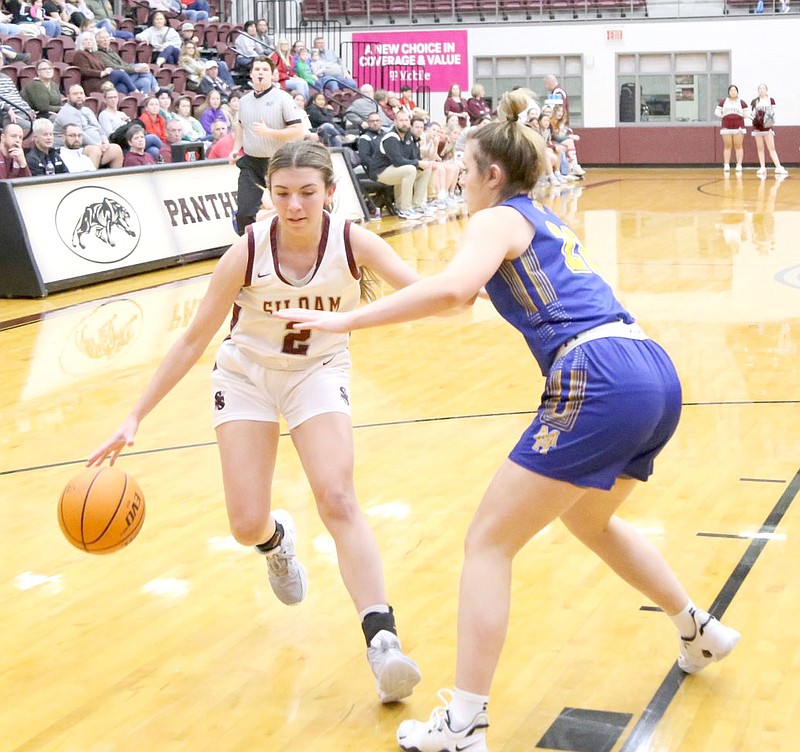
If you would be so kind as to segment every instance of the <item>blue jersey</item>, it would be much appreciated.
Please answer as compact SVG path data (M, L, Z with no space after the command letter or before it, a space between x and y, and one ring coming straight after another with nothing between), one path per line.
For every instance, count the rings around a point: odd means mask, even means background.
M523 194L502 203L519 211L534 227L533 239L524 253L513 261L504 261L485 287L494 307L509 323L521 332L544 374L548 374L558 348L577 334L600 325L616 321L633 324L634 319L616 299L609 285L590 268L583 255L580 241L570 228L548 209Z

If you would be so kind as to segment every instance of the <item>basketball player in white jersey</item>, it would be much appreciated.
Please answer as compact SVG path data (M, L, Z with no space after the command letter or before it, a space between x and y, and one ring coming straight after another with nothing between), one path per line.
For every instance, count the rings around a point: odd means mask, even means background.
M408 696L421 677L416 664L402 653L386 594L379 548L356 499L353 478L354 451L350 412L348 335L297 331L270 313L288 307L349 311L370 294L367 269L377 273L396 289L417 281L418 275L402 262L386 242L374 234L324 210L335 190L330 152L318 143L302 141L285 144L271 158L267 179L277 216L250 226L219 260L194 320L166 356L147 388L119 429L88 459L88 465L99 465L109 456L112 465L125 445L131 447L140 422L191 369L233 308L230 334L220 347L212 378L213 411L231 531L237 541L265 555L272 589L284 604L302 602L307 590L306 572L295 556L295 527L287 511L271 511L271 488L279 437L279 414L283 414L314 494L321 518L335 541L341 575L361 619L368 655L381 702L393 702Z

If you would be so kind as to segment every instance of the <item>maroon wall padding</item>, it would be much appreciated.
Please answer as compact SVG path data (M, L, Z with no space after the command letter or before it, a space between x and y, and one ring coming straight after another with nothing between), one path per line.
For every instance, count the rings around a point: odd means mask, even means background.
M588 165L691 165L722 164L723 145L718 126L664 126L660 127L576 128L576 132L580 137L577 147L580 163ZM777 126L775 133L776 146L780 160L786 164L797 164L800 160L800 126ZM757 154L750 128L745 136L745 164L757 164ZM767 153L767 165L771 163ZM733 154L730 162L736 162Z

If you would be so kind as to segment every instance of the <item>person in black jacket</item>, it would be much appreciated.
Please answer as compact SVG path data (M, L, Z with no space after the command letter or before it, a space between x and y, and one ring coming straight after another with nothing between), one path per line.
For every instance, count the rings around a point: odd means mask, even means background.
M344 142L343 138L345 134L344 130L334 121L333 110L327 103L324 93L317 93L305 109L312 126L323 144L330 147L341 147Z
M376 112L368 116L366 121L367 127L360 135L355 144L360 164L364 167L365 172L369 173L369 169L374 157L378 150L381 139L385 134L382 128L382 121L380 115Z
M370 177L394 188L397 215L404 219L419 219L424 215L431 215L435 213L435 208L427 207L427 195L433 162L420 159L419 146L410 133L411 121L409 114L403 110L396 114L395 127L383 136L370 165Z
M26 153L26 157L32 176L37 176L53 174L63 174L69 172L60 155L59 150L54 148L54 135L53 124L49 119L39 118L34 121L32 128L34 144Z

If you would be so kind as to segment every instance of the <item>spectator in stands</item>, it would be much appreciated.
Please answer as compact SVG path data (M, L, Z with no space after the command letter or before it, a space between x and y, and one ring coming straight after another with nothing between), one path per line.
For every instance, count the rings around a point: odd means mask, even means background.
M382 120L379 113L373 112L366 119L366 127L355 142L360 164L369 172L369 167L378 150L379 145L384 133L382 126Z
M0 64L5 65L15 62L26 63L30 60L30 53L22 52L16 50L12 47L4 44L0 44ZM4 28L12 28L14 25L8 25L0 24L0 34L6 34L1 30ZM13 34L9 34L5 36L13 36Z
M100 29L95 36L97 48L96 55L104 64L108 68L122 71L128 75L136 90L148 95L158 88L158 83L151 72L148 64L143 62L131 64L125 62L118 53L111 45L111 34L105 29ZM109 80L113 82L113 78L109 76Z
M181 46L181 39L177 31L168 25L165 13L158 11L151 16L151 25L135 36L137 41L149 44L153 50L153 61L159 66L168 63L177 65Z
M225 121L227 126L227 119L224 112L221 108L221 97L219 91L213 90L206 96L205 101L198 110L200 122L208 136L211 136L211 126L214 121L219 120Z
M207 159L215 159L226 158L230 153L233 147L235 136L233 132L225 134L217 141L213 145L207 153Z
M169 163L173 162L171 150L172 145L181 143L183 140L183 127L179 119L174 119L167 122L166 131L166 143L161 147L158 161L165 163Z
M230 94L233 88L233 83L226 82L222 77L220 71L220 62L212 58L205 61L205 79L209 82L211 89L220 93L222 101L226 101Z
M38 118L53 118L60 109L62 104L62 96L58 86L54 82L54 67L48 59L41 59L36 64L36 76L24 86L21 92L21 96L33 110Z
M569 125L569 104L567 94L564 88L560 86L557 77L553 74L549 74L544 77L543 82L544 87L547 93L545 104L550 105L551 108L560 103L564 105L567 120L566 121Z
M375 100L375 93L373 87L365 83L360 89L361 96L353 100L344 115L344 125L346 133L356 135L367 128L367 119L371 113L379 113L384 132L388 132L393 126L393 122L386 116Z
M68 125L75 125L81 134L80 142L77 147L71 146L71 149L83 147L85 152L95 164L95 168L106 166L113 168L121 167L123 159L122 149L116 144L110 144L108 138L101 128L96 116L91 109L85 106L85 93L81 84L73 84L69 89L66 102L57 115L54 122L54 131L57 146L66 143L66 130ZM70 165L69 159L65 159L70 172L74 171Z
M447 164L452 163L457 167L459 177L463 168L463 153L457 150L456 146L464 129L456 122L451 122L444 128L443 137L439 139L438 147L438 151L443 163ZM448 191L448 198L459 202L463 201L463 197L455 192L455 186L453 189ZM458 186L458 178L455 185ZM451 166L446 169L452 169Z
M123 166L127 167L153 165L157 164L157 160L145 151L145 129L135 123L128 129L127 134L128 150L124 158Z
M545 157L544 162L545 172L549 183L553 188L567 183L567 178L560 173L560 161L559 157L553 148L550 127L550 113L543 109L537 118L529 120L526 124L540 134L545 143Z
M100 112L98 116L98 121L103 132L109 137L122 126L128 124L131 120L128 114L118 109L120 96L118 91L114 87L104 90L104 107Z
M111 67L105 61L97 52L97 45L94 34L85 31L77 37L76 44L76 51L72 62L81 70L81 82L85 92L90 93L100 92L102 83L106 80L111 81L117 90L125 94L137 91L136 85L125 71Z
M130 117L124 112L118 109L120 95L112 85L104 91L104 109L99 113L98 120L103 131L109 138L124 126L128 125L131 121ZM146 133L145 140L145 150L157 160L162 146L162 140L154 134ZM127 143L127 127L121 136L122 142Z
M193 22L199 21L204 22L209 20L209 15L207 11L198 11L191 9L185 8L179 0L147 0L148 4L151 9L173 14L177 17L183 17Z
M31 5L24 4L21 0L6 0L4 10L11 15L10 22L25 34L32 36L42 36L57 37L61 35L61 23L45 18L43 13L35 17L28 12L33 9Z
M191 98L184 96L178 99L174 107L175 119L182 125L182 140L191 142L208 140L209 136L198 119L192 115Z
M181 40L181 44L183 45L190 41L199 46L200 46L200 40L195 31L195 25L188 21L181 24L179 31L179 35Z
M446 120L452 115L456 115L458 119L458 124L463 128L467 127L469 117L467 107L467 101L462 97L460 86L454 83L451 86L444 104L444 112Z
M78 173L95 171L99 168L96 161L98 153L89 153L99 151L99 146L83 146L83 134L79 125L69 123L65 128L63 135L63 146L59 149L59 154L70 173ZM122 167L122 152L120 148L120 162L118 166Z
M98 28L107 30L113 37L125 40L133 39L133 33L123 30L117 28L113 7L110 0L85 0L85 4L92 14L91 18L95 20Z
M228 98L227 102L223 103L221 108L225 114L228 123L231 130L235 128L239 121L240 104L242 95L242 90L238 88L234 88Z
M167 122L175 117L175 113L173 111L173 103L171 90L163 87L156 90L155 95L159 102L159 113L164 119Z
M76 36L81 32L80 25L85 18L81 15L75 14L67 8L65 0L45 0L42 4L45 19L60 25L61 33L73 34ZM38 3L34 0L34 8Z
M256 21L256 37L261 44L261 50L258 55L268 55L275 49L275 43L274 36L270 34L269 25L266 19L261 18Z
M4 125L8 122L16 123L22 128L24 133L28 133L36 116L35 112L23 98L12 80L7 74L0 73L0 124Z
M227 158L232 149L235 137L233 133L228 131L223 121L215 121L212 125L212 140L207 146L207 159Z
M566 159L566 166L567 170L561 169L562 174L568 174L578 177L583 177L586 173L577 161L576 143L581 139L573 132L566 122L566 111L563 104L556 104L550 120L551 138L558 152L563 155L562 162Z
M313 46L318 52L321 61L325 63L322 74L323 78L326 77L334 79L339 84L354 89L359 86L345 67L343 61L334 51L327 48L325 37L319 36L313 40Z
M314 97L306 109L311 125L318 135L322 143L330 147L343 147L345 131L336 123L334 119L332 106L328 103L324 94L320 91Z
M177 65L187 73L187 81L186 88L191 91L202 94L207 94L212 88L210 81L206 81L206 74L205 61L201 58L197 44L192 41L187 41L183 43Z
M318 90L322 90L323 86L319 78L314 73L310 64L310 51L303 45L298 52L295 62L295 69L296 75L303 79L309 85L310 89L314 88Z
M212 23L219 21L219 17L211 15L212 12L208 0L180 0L180 8L182 15L188 18L192 21L208 21ZM172 1L171 5L175 7L176 3Z
M390 93L382 89L379 89L375 91L374 97L375 101L378 105L387 119L393 124L395 120L395 110L390 103Z
M32 176L22 147L23 137L23 130L17 123L9 123L4 126L0 135L0 179L9 179Z
M439 124L434 122L430 124L421 136L420 153L423 159L433 162L431 181L434 187L436 199L435 203L436 209L446 209L454 206L458 203L455 197L455 192L460 172L460 168L454 159L443 159L439 153L439 146L444 137Z
M304 138L312 140L319 141L319 137L313 131L306 109L307 102L300 93L294 93L292 98L296 105L300 117L304 135Z
M0 34L7 36L16 36L22 33L22 29L19 25L12 23L13 19L13 15L0 10ZM3 55L6 56L6 49L10 49L12 53L15 52L13 48L9 48L3 47ZM30 58L29 54L26 59L20 62L27 62ZM14 60L16 56L12 56L10 60Z
M145 98L139 118L144 128L146 133L156 136L161 142L158 146L159 151L166 138L166 120L160 113L161 106L157 96L151 94Z
M386 185L393 185L398 217L411 220L419 219L425 214L435 213L435 209L428 211L426 207L428 187L432 172L432 163L420 159L419 150L411 131L411 122L408 113L402 111L397 114L394 128L383 136L376 154L370 166L370 177Z
M248 68L256 57L261 54L271 54L274 50L271 48L265 50L264 45L257 37L256 26L256 22L252 20L247 20L243 27L243 33L239 33L236 37L233 48L237 51L236 68Z
M33 134L34 144L28 151L26 156L31 175L36 176L68 173L68 170L59 153L54 147L54 135L52 122L45 118L39 118L34 121L32 130Z
M485 91L483 85L476 83L471 87L471 97L467 102L467 110L469 117L469 125L474 127L481 118L486 116L491 117L492 113L491 108L485 98Z
M290 92L300 92L307 101L309 95L309 87L308 83L296 75L291 57L288 38L282 36L278 41L276 50L270 57L275 66L273 81L281 88Z
M411 86L407 84L405 84L400 87L398 100L399 104L411 113L417 108L417 105L413 99L413 90Z

